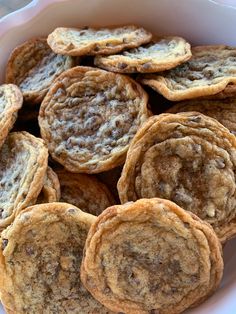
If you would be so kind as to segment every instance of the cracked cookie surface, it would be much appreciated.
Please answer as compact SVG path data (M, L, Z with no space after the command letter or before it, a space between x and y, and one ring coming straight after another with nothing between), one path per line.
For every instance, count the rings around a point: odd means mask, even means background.
M150 113L147 107L148 97L140 85L130 78L120 74L111 73L100 69L80 66L64 72L52 85L40 108L39 119L39 123L42 137L47 144L51 155L56 161L60 163L70 172L97 173L115 168L124 162L130 142L143 122L149 117Z
M2 84L4 85L0 85L0 147L2 146L8 134L12 128L17 118L18 112L19 110L22 106L23 102L23 98L22 94L20 90L16 85L12 84Z
M175 202L184 209L192 212L212 225L222 242L236 235L236 180L235 176L236 164L236 138L221 124L214 119L195 112L187 112L175 114L163 114L150 118L137 133L131 144L118 186L119 195L122 203L142 198L161 197Z
M47 41L52 50L59 54L75 56L92 55L103 54L107 55L117 53L125 49L134 48L151 41L152 34L144 29L131 25L112 29L106 28L94 29L96 28L66 28L60 27L55 29L48 37Z
M211 117L217 120L227 128L229 129L232 134L236 135L236 99L227 98L226 99L216 100L199 100L194 100L184 101L176 104L166 111L170 113L187 112L192 111L199 112L203 114Z
M221 245L211 226L194 215L185 211L175 204L167 200L155 199L144 199L122 205L114 205L103 212L92 226L88 234L81 270L81 277L82 281L89 291L101 302L113 311L132 314L148 314L152 313L165 314L175 314L182 313L185 309L203 302L218 286L222 277L223 265Z
M16 84L21 90L24 96L24 100L30 103L40 103L43 99L53 81L64 71L72 67L74 63L71 57L59 55L55 54L49 47L45 38L35 38L37 39L32 39L26 42L14 49L8 61L6 72L6 82Z
M60 188L60 183L57 175L48 165L47 169L45 179L44 177L44 182L43 187L37 199L37 204L45 203L58 202L60 199L61 195Z
M122 73L133 73L137 72L144 73L149 73L162 71L171 69L184 62L188 60L191 56L191 51L190 46L183 38L177 37L164 37L156 40L144 46L141 46L128 51L125 51L121 54L114 55L108 56L96 56L94 61L97 66L110 71Z
M82 210L88 213L98 216L103 210L112 205L115 204L115 200L106 186L106 185L99 181L96 177L91 175L70 173L65 170L56 170L60 182L61 188L61 197L60 201L69 203L74 205L78 207Z
M29 206L35 203L39 194L42 189L46 172L48 160L48 151L42 139L37 138L26 132L14 132L9 134L0 151L0 184L1 188L0 197L0 230L1 230L8 226L14 220L16 213Z
M236 85L236 48L220 45L218 46L200 46L192 48L192 55L191 59L175 68L165 72L156 74L150 74L140 77L140 81L144 84L148 85L168 99L173 101L177 101L205 96L215 95L221 92L226 88L228 84Z
M30 314L35 313L106 314L111 313L107 309L94 299L81 283L80 278L80 265L82 258L84 246L88 231L92 223L96 220L94 216L84 213L80 210L72 205L64 203L50 203L37 205L27 208L18 215L12 225L1 233L0 246L0 269L1 275L0 282L1 300L7 312L7 313Z

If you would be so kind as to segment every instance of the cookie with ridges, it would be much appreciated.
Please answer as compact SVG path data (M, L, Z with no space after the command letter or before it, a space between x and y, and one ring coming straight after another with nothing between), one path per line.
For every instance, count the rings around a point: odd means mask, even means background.
M45 38L36 38L34 39L30 39L14 49L8 61L6 71L6 82L16 84L21 90L24 96L24 100L30 103L40 103L43 99L53 81L64 71L70 68L75 64L71 57L59 55L55 54L49 47Z
M144 84L148 85L168 99L172 101L177 101L195 98L205 96L209 96L217 94L221 92L226 88L228 84L236 85L236 48L220 45L215 46L200 46L192 48L192 57L187 62L180 65L175 68L168 71L156 74L148 74L140 77L140 81Z
M1 147L5 140L8 134L12 128L17 118L17 115L19 110L22 106L23 101L23 97L21 92L20 90L16 85L12 84L2 84L4 85L0 85L0 147Z
M92 226L88 234L81 270L81 279L87 289L102 303L113 311L134 314L148 314L152 313L165 314L174 314L181 313L188 308L202 302L216 290L221 280L223 272L223 265L221 244L210 225L202 221L196 216L185 211L174 203L162 199L155 198L151 199L143 199L122 205L116 205L109 208L102 213Z
M236 136L236 99L226 98L227 99L215 100L203 100L197 99L199 100L193 100L185 101L175 104L174 106L167 110L167 112L172 113L184 112L195 111L211 117L217 120L227 128Z
M85 212L98 216L103 210L112 205L116 203L111 193L106 186L106 185L99 181L95 176L91 175L71 173L64 170L56 170L60 182L61 190L61 197L60 201L69 203L74 205L78 207Z
M15 217L16 213L29 206L35 204L36 201L39 194L42 189L47 168L48 158L48 151L42 139L37 138L26 132L14 132L9 134L0 151L0 184L1 188L0 199L0 231L11 224Z
M1 274L0 285L1 301L7 313L27 314L34 313L66 313L77 314L81 313L92 314L105 314L112 313L94 299L81 283L80 278L80 265L82 258L84 246L88 231L92 223L96 220L94 216L84 213L79 209L72 205L64 203L50 203L37 205L27 208L18 215L11 226L2 232L0 240L0 270Z
M95 68L85 67L76 67L63 73L52 85L49 91L41 105L39 115L39 123L42 137L48 145L49 151L53 159L60 163L70 172L87 173L97 173L112 169L124 163L126 155L130 142L139 128L145 120L149 117L150 113L147 107L148 99L147 95L140 85L130 78L123 75L109 72Z
M37 199L37 200L36 204L49 203L54 202L58 202L60 199L61 195L60 188L60 183L57 174L49 167L47 167L46 175L44 179L44 182L43 187Z
M134 48L146 43L150 42L152 38L152 34L143 28L132 25L113 28L69 28L61 27L57 28L48 36L47 41L52 50L56 53L64 55L78 56L89 55L98 55L102 54L107 55L114 54L126 49Z
M96 56L94 61L96 66L97 66L110 71L122 73L134 73L138 72L143 73L150 73L162 71L171 69L184 62L188 60L191 56L191 49L190 44L186 42L183 38L179 37L173 37L167 36L159 38L144 46L125 51L121 54L119 54L108 56Z
M224 242L236 234L236 181L235 177L236 163L236 138L224 126L214 119L196 112L185 112L176 114L163 114L150 118L140 129L133 140L128 152L127 157L118 186L118 190L121 202L134 201L141 198L161 197L173 201L184 209L192 212L212 225L221 241Z

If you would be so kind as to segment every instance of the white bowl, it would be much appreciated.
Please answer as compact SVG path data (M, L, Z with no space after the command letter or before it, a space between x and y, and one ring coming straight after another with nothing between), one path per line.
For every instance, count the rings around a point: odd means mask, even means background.
M57 26L80 26L89 25L98 26L122 24L136 24L141 25L158 34L172 34L181 35L194 44L222 44L236 45L235 27L236 15L236 11L233 7L216 4L214 1L199 0L109 0L36 0L26 7L0 20L0 82L3 82L5 65L9 55L13 48L25 40L34 36L46 35ZM236 240L232 240L224 247L225 272L221 286L215 294L203 304L196 308L187 312L193 314L236 314ZM0 314L5 313L0 307ZM233 4L232 0L227 2ZM224 0L217 0L222 3Z

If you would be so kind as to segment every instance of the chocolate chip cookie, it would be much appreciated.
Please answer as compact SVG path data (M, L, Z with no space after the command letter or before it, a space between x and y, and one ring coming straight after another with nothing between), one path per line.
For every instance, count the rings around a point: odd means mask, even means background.
M64 55L76 56L104 54L105 55L115 54L125 49L134 48L151 41L152 34L143 28L131 25L126 26L110 29L112 28L99 28L97 29L88 27L78 28L70 28L60 27L55 29L48 37L47 41L52 50L56 53Z
M165 72L156 74L148 74L140 78L141 82L151 87L168 99L173 101L177 101L205 96L215 95L216 94L223 91L227 86L229 84L236 85L236 48L220 45L218 46L200 46L192 48L192 55L191 59L175 68Z
M157 72L171 69L182 63L186 61L191 57L191 53L190 44L186 42L183 38L179 37L168 37L160 38L150 43L145 46L141 46L119 54L108 56L95 56L95 65L104 69L115 72L124 73L136 73L134 72L148 73Z
M27 207L35 203L39 194L42 189L47 168L48 158L48 151L42 139L37 138L26 132L14 132L9 134L0 151L0 184L1 188L0 199L0 231L9 225L14 220L16 213Z
M93 298L82 285L80 279L80 266L82 258L84 246L88 231L92 223L96 220L94 216L84 213L77 208L69 204L63 203L50 203L37 205L27 208L18 215L12 225L2 232L0 242L0 283L1 301L7 313L27 314L38 313L64 313L77 314L81 313L94 314L107 314L111 312Z
M61 197L60 201L69 203L74 205L78 207L82 210L88 213L95 215L99 215L103 210L112 205L116 203L111 193L105 185L101 182L93 175L79 174L70 173L65 170L56 170L60 182L61 190Z
M4 85L0 85L0 147L2 146L8 134L12 128L17 118L17 115L19 110L22 106L23 101L23 97L21 92L19 88L15 85L11 84L2 84Z
M68 171L82 173L97 173L109 170L123 164L125 159L130 142L141 125L150 115L147 105L148 99L147 95L140 85L130 78L123 75L109 72L95 68L79 66L64 72L52 85L47 95L41 105L39 115L39 123L42 137L48 145L49 152L54 159L65 167Z
M218 238L209 224L200 220L197 216L184 210L175 204L167 200L155 198L151 199L143 199L125 204L112 206L103 212L92 226L88 234L81 270L81 279L86 288L101 302L113 311L132 314L148 314L152 313L165 314L174 314L181 313L188 308L199 304L215 291L221 281L223 270L223 264L221 246Z
M172 200L184 209L192 212L212 225L220 239L222 243L236 234L236 182L235 178L236 162L236 138L224 126L214 119L195 112L185 112L176 114L163 114L150 118L137 133L131 144L118 186L119 195L122 203L143 198L159 197Z
M57 76L67 69L71 68L74 64L73 59L70 57L55 54L49 47L45 38L35 38L27 41L14 49L9 59L6 70L6 82L16 84L22 91L25 101L32 103L40 103L46 94L50 86Z

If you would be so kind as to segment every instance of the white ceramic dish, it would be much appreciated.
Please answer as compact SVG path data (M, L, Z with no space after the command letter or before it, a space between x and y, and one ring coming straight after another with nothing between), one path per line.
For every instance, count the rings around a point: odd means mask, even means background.
M3 82L5 64L12 49L20 43L29 38L35 36L47 34L58 26L81 26L88 25L99 26L121 24L136 24L141 25L156 33L181 35L195 44L225 44L236 45L235 27L236 15L236 10L231 6L222 5L224 1L231 5L236 4L233 0L217 0L222 4L218 5L215 1L199 0L93 0L35 0L26 7L0 20L0 82ZM210 299L200 306L187 312L193 314L236 314L236 240L231 240L224 249L225 271L223 280L219 289ZM0 314L5 313L0 306Z

